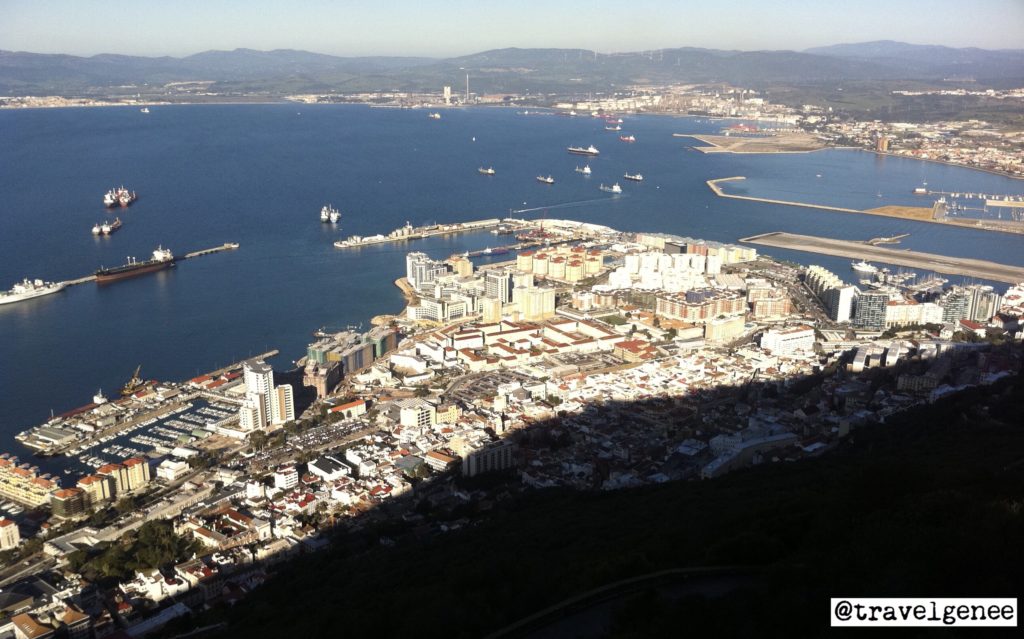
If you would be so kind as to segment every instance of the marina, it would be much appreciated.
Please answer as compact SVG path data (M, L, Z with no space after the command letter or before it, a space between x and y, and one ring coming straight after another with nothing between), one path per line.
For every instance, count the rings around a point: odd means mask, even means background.
M1001 264L979 259L953 257L914 251L889 249L860 242L780 232L772 232L739 239L739 242L848 258L875 261L951 275L980 278L1013 284L1024 281L1024 267Z

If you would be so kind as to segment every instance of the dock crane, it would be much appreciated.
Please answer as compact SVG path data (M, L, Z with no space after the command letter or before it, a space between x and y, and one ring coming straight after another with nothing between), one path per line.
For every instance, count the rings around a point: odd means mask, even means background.
M131 379L121 388L121 396L129 396L136 392L143 384L143 380L139 376L141 369L141 363L136 369Z

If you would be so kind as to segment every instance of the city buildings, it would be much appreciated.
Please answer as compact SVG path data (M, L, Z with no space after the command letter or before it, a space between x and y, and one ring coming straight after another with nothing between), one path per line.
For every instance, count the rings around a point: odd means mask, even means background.
M0 551L3 551L15 549L20 544L21 538L18 526L15 521L5 518L0 518Z

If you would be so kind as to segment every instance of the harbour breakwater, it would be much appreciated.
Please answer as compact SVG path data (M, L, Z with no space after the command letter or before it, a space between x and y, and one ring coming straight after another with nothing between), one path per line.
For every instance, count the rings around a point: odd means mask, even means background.
M720 185L726 182L745 180L744 175L707 180L706 183L716 196L724 198L815 209L837 212L871 215L889 217L997 232L1024 234L1024 224L1005 221L998 222L981 220L952 219L944 217L935 209L941 205L937 203L932 208L922 207L886 206L869 209L856 209L817 204L726 193Z

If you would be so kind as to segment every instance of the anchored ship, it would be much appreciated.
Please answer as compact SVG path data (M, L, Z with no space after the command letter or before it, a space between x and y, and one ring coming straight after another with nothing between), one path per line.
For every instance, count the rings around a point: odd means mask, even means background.
M478 172L484 175L491 175L491 176L495 175L496 171L491 167L486 168L480 167L479 169L478 167Z
M110 235L121 227L122 223L119 218L116 218L114 222L105 222L101 224L95 224L92 229L92 235Z
M632 134L627 136L619 136L619 139L624 142L635 142L635 138Z
M334 208L329 204L322 207L320 214L320 222L329 223L335 224L340 220L341 212Z
M127 207L137 199L137 195L134 191L130 191L123 186L118 188L109 190L103 197L103 202L106 207L110 208L116 206Z
M603 128L607 131L621 131L621 126L617 124L614 126L606 126Z
M575 168L575 172L580 173L584 175L591 175L591 170L589 165L585 165L582 168L578 166Z
M554 179L550 174L546 177L542 176L536 176L537 181L547 184L552 184L556 181Z
M103 267L95 272L96 282L100 284L112 282L168 268L175 264L175 258L170 250L159 247L152 253L152 259L140 262L130 257L125 265L108 269Z
M598 149L592 145L587 146L589 147L577 147L571 146L566 149L571 154L594 156L596 156L600 153Z
M59 292L65 288L66 284L62 282L53 283L44 281L40 279L30 280L26 278L21 282L16 284L8 291L4 292L0 292L0 305L12 303Z
M600 190L606 192L617 194L621 194L622 190L619 184L616 183L609 187L602 184L599 186Z
M441 119L441 114L437 112L433 112L435 113L430 113L428 117L431 119L433 119L437 120Z
M635 181L643 181L643 175L638 173L631 176L628 172L624 174L624 179Z

